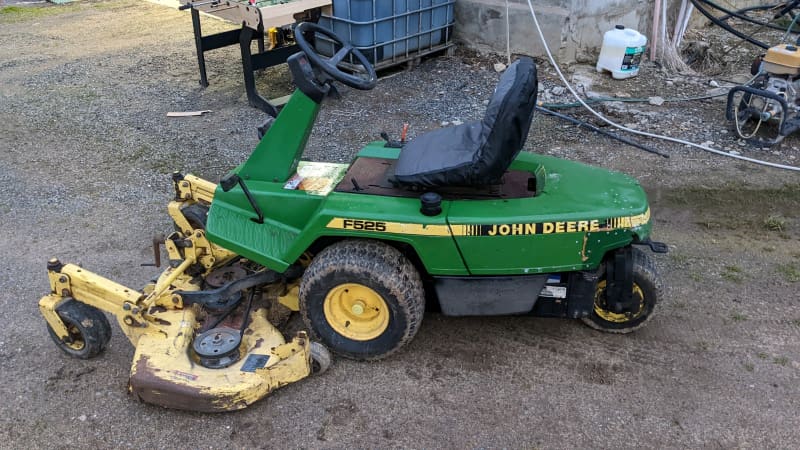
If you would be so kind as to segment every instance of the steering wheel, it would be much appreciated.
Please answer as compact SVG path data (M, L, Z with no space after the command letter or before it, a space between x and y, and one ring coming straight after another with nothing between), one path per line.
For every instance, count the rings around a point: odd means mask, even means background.
M294 34L296 43L309 59L312 65L320 69L335 80L353 88L363 90L370 90L376 86L377 78L375 70L360 50L345 42L337 35L331 31L311 22L302 22L296 26ZM332 40L335 48L340 45L341 49L330 58L324 57L318 53L305 37L305 33L318 33ZM350 54L365 68L368 79L345 72L337 66Z

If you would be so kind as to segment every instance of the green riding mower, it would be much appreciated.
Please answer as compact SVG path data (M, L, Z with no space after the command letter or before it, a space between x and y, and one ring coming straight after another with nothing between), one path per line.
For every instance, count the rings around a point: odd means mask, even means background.
M345 357L368 361L388 356L410 341L420 328L426 308L451 316L527 314L578 319L599 330L625 334L642 326L653 316L662 285L653 262L640 246L664 253L667 247L650 240L651 218L647 198L639 184L629 176L555 158L520 151L528 134L536 101L537 79L534 61L521 57L504 72L482 120L429 132L408 142L385 139L365 146L350 165L300 161L322 102L337 81L357 89L372 89L376 83L375 71L361 53L334 34L311 23L301 23L294 34L302 51L287 60L297 89L279 115L264 127L264 135L248 160L225 176L218 185L191 175L173 174L175 197L167 209L178 230L154 242L157 262L164 246L169 259L165 272L141 290L127 288L77 266L52 259L48 264L51 293L39 301L55 344L72 356L91 359L102 351L110 339L110 326L102 311L113 314L136 349L128 388L136 399L169 407L205 411L226 411L245 407L277 388L323 370L331 363L327 348ZM308 329L287 341L277 328L292 311L299 311ZM311 43L318 32L337 42L337 50L329 59L318 54ZM346 73L338 67L345 61L362 65L363 73Z

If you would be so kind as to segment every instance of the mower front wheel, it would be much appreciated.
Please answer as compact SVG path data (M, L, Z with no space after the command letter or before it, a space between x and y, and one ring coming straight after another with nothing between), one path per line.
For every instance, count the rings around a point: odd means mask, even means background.
M65 341L58 337L48 324L48 333L58 347L68 355L80 359L90 359L99 355L106 347L111 337L111 327L105 315L99 310L93 307L75 300L69 299L62 303L56 308L56 312L66 326L69 334L69 340Z
M662 293L662 283L653 261L643 252L637 248L633 248L633 297L640 302L638 313L615 313L608 308L606 299L607 285L605 274L605 269L603 269L595 291L594 306L590 314L582 319L585 324L592 328L602 331L621 334L629 333L643 327L652 317L656 306Z
M357 360L372 360L384 358L397 350L412 339L420 327L425 307L425 301L421 278L412 263L396 248L381 242L369 240L347 240L329 246L316 256L307 269L301 282L299 297L301 314L306 325L315 337L337 354Z

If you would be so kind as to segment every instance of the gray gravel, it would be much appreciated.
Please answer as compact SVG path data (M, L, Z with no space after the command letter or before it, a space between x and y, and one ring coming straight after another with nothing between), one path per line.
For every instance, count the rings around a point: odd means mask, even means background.
M171 194L169 175L176 168L215 180L247 157L256 142L256 128L264 115L246 105L236 48L208 54L210 88L198 87L189 15L160 6L128 0L113 2L80 2L24 18L0 16L0 223L5 231L0 247L6 261L0 267L0 306L8 323L0 332L0 448L170 448L511 447L515 448L648 447L794 448L800 446L797 381L800 370L800 318L795 275L800 268L800 178L795 174L756 167L678 146L646 141L673 156L667 160L632 149L546 117L536 117L526 149L625 171L641 180L651 196L657 238L670 243L672 254L655 258L670 289L657 317L645 328L630 337L596 333L575 321L531 318L448 318L428 313L417 337L407 348L384 362L358 363L337 358L327 374L284 387L243 412L219 415L185 413L137 403L125 393L133 349L116 327L109 350L95 361L76 361L61 354L48 337L35 303L48 290L44 263L51 255L74 261L126 285L139 287L157 272L139 264L151 261L151 237L171 228L165 208ZM326 101L307 148L306 159L345 162L383 130L397 137L404 122L410 124L410 137L449 123L479 118L498 76L491 66L503 58L477 56L460 51L454 57L432 59L381 81L375 90L364 93L342 88L342 99ZM800 140L792 136L781 148L765 151L741 146L726 130L720 101L603 107L614 119L736 149L745 154L787 163L797 162ZM709 79L666 75L650 64L638 78L616 83L585 68L572 68L598 93L669 97L706 93ZM290 92L284 68L260 75L260 89L276 96ZM542 93L553 101L565 101L550 70L541 65ZM201 118L165 118L167 111L212 109ZM769 216L784 220L780 231L764 226ZM225 29L223 23L207 22L207 31Z

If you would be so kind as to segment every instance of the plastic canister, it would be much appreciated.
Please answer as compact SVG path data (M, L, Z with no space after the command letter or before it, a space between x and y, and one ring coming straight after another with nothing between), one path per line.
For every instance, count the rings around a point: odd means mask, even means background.
M637 75L639 71L639 67L647 42L647 38L636 30L628 29L621 25L617 25L614 29L607 31L604 35L603 42L597 64L596 68L598 72L609 71L615 79L623 79L632 77Z

